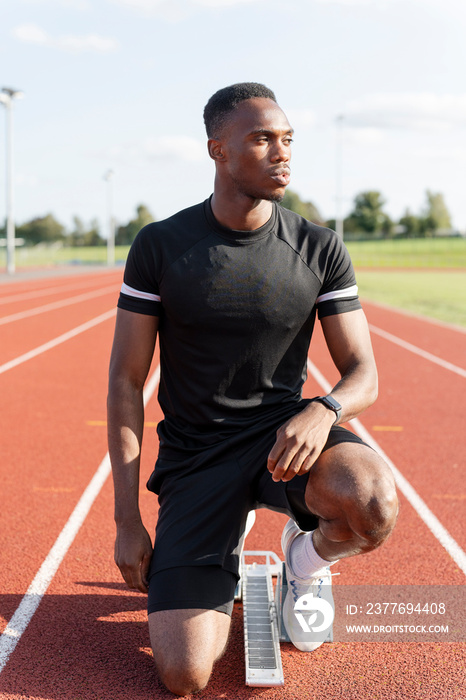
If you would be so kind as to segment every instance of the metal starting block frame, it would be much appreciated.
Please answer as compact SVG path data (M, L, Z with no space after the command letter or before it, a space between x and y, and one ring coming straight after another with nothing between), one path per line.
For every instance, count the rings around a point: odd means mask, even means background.
M281 658L280 642L291 642L284 625L282 613L283 605L288 589L285 565L274 552L258 550L243 552L241 559L240 576L235 595L235 600L242 600L243 604L246 685L258 687L284 686L284 677ZM262 558L263 564L256 561L247 564L246 558ZM333 628L330 628L326 642L333 642ZM276 577L275 592L272 577Z
M238 584L236 599L242 599L243 605L246 685L260 687L283 686L284 680L280 649L280 630L284 628L281 619L281 602L283 596L274 599L273 576L277 577L276 594L281 586L283 564L275 553L268 551L244 551L242 555L240 573L241 578ZM264 558L266 563L246 563L246 557Z

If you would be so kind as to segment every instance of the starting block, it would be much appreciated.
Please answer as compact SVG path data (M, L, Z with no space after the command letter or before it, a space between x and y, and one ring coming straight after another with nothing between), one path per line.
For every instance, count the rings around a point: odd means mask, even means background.
M284 686L284 677L281 658L280 642L289 642L290 640L283 623L282 610L287 591L287 585L285 565L273 551L243 551L241 559L240 578L234 598L243 602L246 685L258 687ZM333 642L332 628L324 641ZM273 578L277 579L274 588Z
M246 685L264 687L285 685L280 651L280 625L278 611L274 597L272 575L278 575L283 565L273 552L257 551L245 551L242 556L241 567L240 591L238 595L242 598L243 609L246 679ZM246 563L246 558L251 556L265 558L265 563Z

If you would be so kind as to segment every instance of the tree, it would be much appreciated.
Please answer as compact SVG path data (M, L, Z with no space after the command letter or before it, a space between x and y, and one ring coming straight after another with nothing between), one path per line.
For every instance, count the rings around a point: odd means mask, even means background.
M423 223L422 227L425 233L434 233L439 230L448 231L452 230L452 224L450 214L441 193L434 193L427 189L426 194L427 203L424 210Z
M422 221L416 216L410 212L409 208L407 208L403 217L400 218L399 223L403 230L403 236L410 237L414 237L418 236L421 232L422 225Z
M378 232L383 232L386 236L390 233L393 225L389 216L383 212L383 208L385 201L379 191L366 191L359 194L355 197L353 210L345 221L344 226L345 230L350 231L358 231L372 235Z
M141 204L136 208L137 217L129 221L127 225L118 227L115 238L116 245L127 245L131 244L141 228L155 220L152 214L146 206Z
M105 240L100 236L98 221L94 219L90 222L90 226L88 229L80 217L74 216L73 218L74 228L67 238L69 245L73 247L84 246L97 246L105 244Z
M100 233L99 224L97 219L92 219L90 223L90 228L86 232L84 238L84 246L100 246L106 244L106 240L101 237Z
M284 197L281 203L282 206L302 216L312 222L321 225L323 220L318 210L313 203L301 200L300 196L292 190L287 189Z
M17 227L15 236L24 238L27 244L49 243L57 241L63 241L65 237L65 227L59 222L50 213L43 217L38 217Z
M73 221L74 227L73 229L67 238L70 246L75 247L84 245L85 227L83 220L77 216L73 216Z

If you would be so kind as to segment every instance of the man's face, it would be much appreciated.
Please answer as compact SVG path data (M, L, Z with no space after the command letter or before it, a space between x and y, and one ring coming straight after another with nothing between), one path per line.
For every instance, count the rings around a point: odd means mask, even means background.
M292 135L293 131L284 113L274 101L266 98L254 98L241 102L225 126L220 140L225 158L225 167L234 188L240 193L252 199L261 199L281 202L290 179L290 165Z

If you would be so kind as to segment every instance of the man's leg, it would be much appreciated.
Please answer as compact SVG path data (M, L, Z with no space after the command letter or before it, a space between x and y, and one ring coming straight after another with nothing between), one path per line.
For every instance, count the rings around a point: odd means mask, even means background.
M346 442L333 443L320 456L311 468L308 479L299 482L305 490L304 498L307 509L317 516L317 522L310 527L318 527L310 532L304 532L292 521L288 522L282 534L282 547L284 551L289 588L283 607L283 617L285 626L293 644L302 651L313 651L325 641L325 630L320 634L303 632L294 612L297 601L306 595L322 598L333 606L330 565L342 558L373 550L385 541L394 527L398 509L394 480L388 467L374 451L362 443ZM299 521L304 517L304 527L312 522L305 514L304 503L296 514Z
M214 662L222 653L227 640L238 574L239 554L250 504L249 488L232 450L225 446L214 445L211 450L206 449L191 456L181 455L178 461L159 456L150 486L158 493L159 505L154 551L149 572L148 612L150 632L155 661L162 680L173 693L184 695L200 689L208 682Z
M200 690L207 684L215 661L222 655L227 642L237 580L236 575L218 566L197 566L177 567L154 572L149 581L148 611L149 615L149 628L155 663L162 681L174 694L185 695Z
M386 540L394 528L398 511L398 504L393 476L388 466L377 453L365 445L345 442L337 444L323 452L310 470L305 495L306 504L310 511L318 516L319 524L312 537L315 550L320 557L329 562L375 549Z
M214 610L192 609L182 609L180 610L163 610L149 614L149 630L154 657L161 679L168 689L175 694L183 696L198 691L206 686L210 677L214 663L222 655L227 642L230 625L230 615Z

